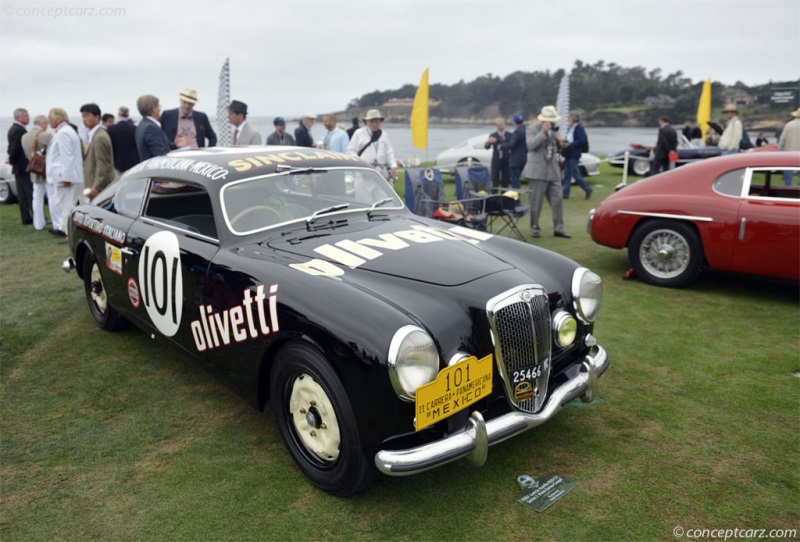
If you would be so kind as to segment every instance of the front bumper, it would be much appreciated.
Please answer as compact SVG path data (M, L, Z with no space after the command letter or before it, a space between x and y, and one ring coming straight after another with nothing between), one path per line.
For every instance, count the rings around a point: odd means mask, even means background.
M464 457L474 465L481 466L485 462L488 452L488 446L496 444L548 421L569 403L579 397L586 402L592 402L597 389L597 380L608 368L610 360L605 350L596 344L582 362L580 370L575 376L555 389L542 409L536 414L514 411L485 422L478 410L471 413L468 426L462 430L438 441L405 450L383 450L376 453L375 460L377 468L386 475L397 476L411 475L431 469Z

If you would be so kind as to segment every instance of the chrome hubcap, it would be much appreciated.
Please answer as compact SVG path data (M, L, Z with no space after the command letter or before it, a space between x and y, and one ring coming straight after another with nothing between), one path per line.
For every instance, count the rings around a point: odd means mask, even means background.
M327 462L332 462L339 458L341 440L338 422L333 406L324 389L309 374L302 374L296 378L292 386L289 402L289 410L296 433L306 448L320 459Z
M685 238L673 230L665 229L653 231L646 236L639 249L640 261L647 272L656 277L665 279L674 278L683 273L688 267L691 255L689 244Z
M92 267L90 280L91 284L90 292L93 301L97 307L101 312L105 312L107 307L107 298L98 265L95 263Z

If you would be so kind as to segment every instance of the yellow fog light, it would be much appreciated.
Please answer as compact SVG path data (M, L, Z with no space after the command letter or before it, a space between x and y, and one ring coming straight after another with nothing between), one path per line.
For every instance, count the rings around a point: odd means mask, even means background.
M559 310L553 315L553 324L554 338L558 346L562 347L566 347L572 344L576 338L577 330L577 321L572 315L565 311Z

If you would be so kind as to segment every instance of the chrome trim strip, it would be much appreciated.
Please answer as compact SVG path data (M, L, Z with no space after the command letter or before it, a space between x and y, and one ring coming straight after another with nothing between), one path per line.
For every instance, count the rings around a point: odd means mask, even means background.
M746 228L746 219L744 216L741 220L739 234L739 241L743 241L744 239Z
M658 213L642 212L618 210L617 213L622 214L663 218L670 218L684 220L690 220L706 222L713 222L713 218L687 215L680 215L664 213Z
M554 390L540 412L535 414L514 411L485 422L478 412L473 412L467 427L440 440L414 448L403 450L381 450L375 456L375 464L382 473L392 476L405 476L422 472L465 457L477 463L482 459L483 435L485 434L489 447L546 422L558 413L566 404L579 397L589 400L596 395L597 380L608 368L610 360L605 350L598 345L592 348L582 362L580 371L572 378Z

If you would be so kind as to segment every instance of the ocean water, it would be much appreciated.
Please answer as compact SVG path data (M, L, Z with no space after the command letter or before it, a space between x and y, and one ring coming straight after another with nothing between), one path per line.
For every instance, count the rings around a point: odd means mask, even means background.
M439 153L472 137L483 134L487 135L494 130L494 124L454 125L430 125L428 135L428 149L416 149L413 145L410 127L405 124L386 124L381 127L387 132L398 160L406 161L410 158L417 158L424 161L433 161ZM586 127L590 145L590 152L599 157L603 157L628 146L633 143L644 145L655 145L657 137L657 127L647 128L612 127ZM262 141L275 130L270 117L252 117L248 119L254 129L262 135ZM317 122L311 130L316 141L324 138L324 128L321 122ZM0 117L0 133L6 134L12 122L12 118ZM289 121L286 129L292 133L297 126L297 121ZM752 141L758 136L758 132L748 132ZM81 122L77 115L72 121L77 124ZM772 134L768 134L770 142L774 142ZM212 125L216 126L215 119L211 119Z

